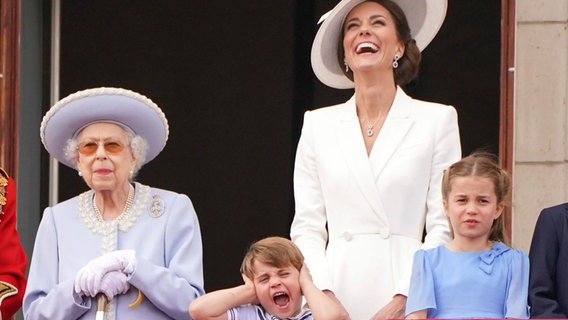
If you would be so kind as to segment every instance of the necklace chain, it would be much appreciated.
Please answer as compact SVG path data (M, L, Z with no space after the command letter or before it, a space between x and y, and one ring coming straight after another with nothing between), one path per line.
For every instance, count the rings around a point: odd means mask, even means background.
M129 211L132 205L134 194L134 190L133 186L129 184L129 190L126 202L124 207L121 213L117 218L116 220L121 220L124 215ZM96 214L99 221L103 221L102 213L101 213L96 204L96 192L93 198L93 208Z

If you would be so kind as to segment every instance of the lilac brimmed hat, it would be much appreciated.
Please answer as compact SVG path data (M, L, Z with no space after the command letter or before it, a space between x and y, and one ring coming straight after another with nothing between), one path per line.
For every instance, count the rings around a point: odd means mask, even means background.
M150 99L136 92L122 88L100 87L76 92L62 99L52 106L43 118L40 129L40 137L45 148L56 160L74 169L76 164L66 160L64 148L68 140L76 136L82 129L91 124L99 122L106 122L115 123L144 138L149 146L144 164L155 158L164 149L169 133L169 128L167 120L161 109Z
M339 89L346 89L354 87L354 83L348 78L344 74L338 61L338 54L337 49L339 44L342 26L345 18L350 11L356 6L367 0L342 0L330 11L322 16L319 23L323 21L316 35L312 46L311 57L311 61L314 72L320 81L328 86ZM405 13L411 32L412 37L414 38L419 49L422 50L430 43L440 29L445 18L447 7L447 0L392 0L397 3Z

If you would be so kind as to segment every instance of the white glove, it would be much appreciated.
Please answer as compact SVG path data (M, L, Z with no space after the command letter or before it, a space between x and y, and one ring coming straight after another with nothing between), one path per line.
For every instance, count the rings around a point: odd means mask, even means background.
M105 274L102 278L100 288L100 292L104 293L109 301L117 295L126 293L129 289L130 285L127 281L127 276L123 272L117 271L112 271Z
M79 270L75 278L74 285L75 292L81 295L87 295L94 297L97 293L101 291L101 281L105 274L112 271L119 271L127 275L131 274L134 270L136 264L135 251L131 250L120 250L116 251L113 251L92 260Z
M118 294L122 294L126 293L129 289L130 285L127 281L127 276L120 271L112 271L105 274L101 280L100 291L106 296L109 301ZM89 292L79 289L82 291L76 293L80 296L93 296Z

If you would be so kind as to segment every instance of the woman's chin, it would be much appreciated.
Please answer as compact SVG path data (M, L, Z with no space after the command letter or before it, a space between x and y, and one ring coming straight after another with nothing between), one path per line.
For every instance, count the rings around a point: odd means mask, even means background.
M112 191L116 189L116 184L115 184L113 179L93 179L89 185L93 190L98 191Z

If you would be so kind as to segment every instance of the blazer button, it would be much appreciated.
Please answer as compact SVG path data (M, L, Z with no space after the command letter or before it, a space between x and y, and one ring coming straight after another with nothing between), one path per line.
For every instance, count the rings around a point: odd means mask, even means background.
M344 231L343 236L346 241L351 241L353 237L349 232L345 232Z
M388 239L390 236L390 230L387 228L385 228L380 230L380 236L385 239Z

